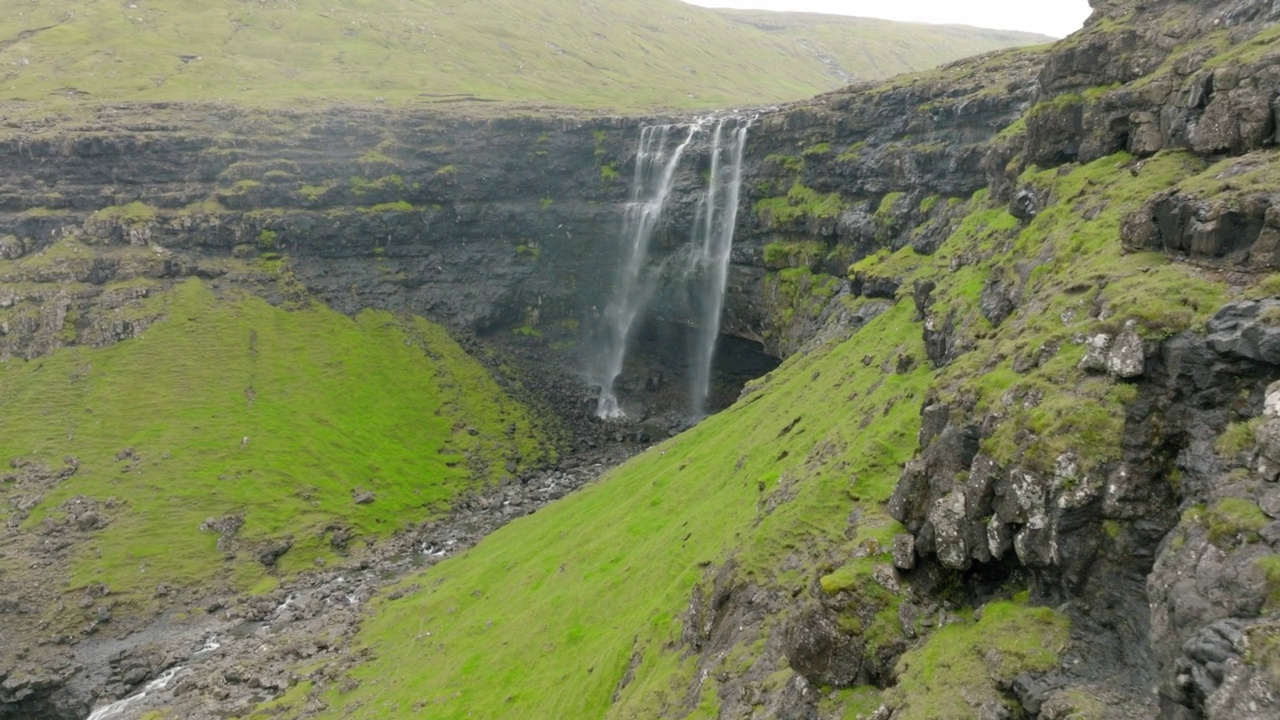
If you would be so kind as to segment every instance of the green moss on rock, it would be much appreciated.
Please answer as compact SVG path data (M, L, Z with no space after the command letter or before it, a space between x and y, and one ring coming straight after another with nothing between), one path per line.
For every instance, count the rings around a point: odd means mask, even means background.
M937 630L919 647L904 654L898 664L898 685L885 693L889 705L897 708L895 717L904 720L977 720L982 705L989 702L1003 704L1008 702L999 689L1024 672L1045 672L1055 667L1069 640L1069 619L1049 608L1033 607L1014 601L992 602L982 608L980 620L965 619Z

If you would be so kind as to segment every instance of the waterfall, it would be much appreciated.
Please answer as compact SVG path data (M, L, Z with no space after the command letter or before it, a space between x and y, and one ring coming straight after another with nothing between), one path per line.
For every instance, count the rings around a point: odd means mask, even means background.
M709 186L703 199L694 233L694 250L697 254L696 265L703 277L695 291L699 301L700 316L696 320L695 328L697 336L691 367L691 403L694 419L704 417L710 389L711 370L717 338L719 334L733 238L739 204L744 148L750 121L733 118L723 118L717 123L712 140ZM728 143L723 138L726 126L734 123Z
M685 125L663 125L643 128L637 152L631 199L626 206L623 236L625 240L624 256L613 298L604 311L605 334L598 376L600 391L597 414L601 418L622 418L623 413L614 394L614 384L622 371L630 335L652 291L652 283L644 276L653 233L661 217L674 184L676 170L682 157L701 127L696 123ZM671 138L683 131L684 135L677 145Z
M615 384L623 369L631 334L653 294L662 269L649 266L651 240L669 200L680 163L708 120L688 124L642 127L630 200L626 206L622 237L624 242L619 274L611 299L603 312L600 353L594 379L601 386L596 414L604 420L625 417L615 394ZM696 338L690 347L690 405L694 420L705 415L716 343L719 334L733 238L739 203L745 143L751 119L724 117L716 121L709 143L710 175L698 201L688 249L678 257L689 264L684 272L676 274L692 304L690 321Z

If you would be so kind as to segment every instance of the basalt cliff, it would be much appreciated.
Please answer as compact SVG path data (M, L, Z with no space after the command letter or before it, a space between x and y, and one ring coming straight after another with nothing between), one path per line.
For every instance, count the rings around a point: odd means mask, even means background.
M466 117L374 107L258 112L225 105L116 105L40 119L14 112L0 130L0 362L26 368L67 354L148 342L198 286L213 302L248 295L287 315L318 304L352 317L421 315L447 325L515 397L546 405L577 451L621 444L638 455L602 476L548 436L513 447L535 421L495 425L492 482L441 516L391 518L394 533L327 526L314 564L285 569L302 536L243 531L244 513L228 511L199 530L274 579L257 587L146 581L146 599L64 568L105 528L126 524L131 502L73 493L81 457L49 458L51 442L16 453L4 481L0 624L21 634L24 648L0 648L0 717L79 717L181 667L128 711L144 717L381 717L1041 718L1280 718L1280 379L1280 7L1260 0L1097 0L1085 29L1051 46L999 52L782 107L724 111L749 123L724 305L715 414L688 430L668 393L685 369L679 347L697 322L684 271L712 160L704 133L677 169L649 259L655 286L619 389L631 421L598 421L584 369L618 270L619 241L641 127L715 122L691 117ZM453 432L490 443L487 427L462 415ZM379 508L392 491L361 489L353 504ZM142 467L124 447L113 462Z

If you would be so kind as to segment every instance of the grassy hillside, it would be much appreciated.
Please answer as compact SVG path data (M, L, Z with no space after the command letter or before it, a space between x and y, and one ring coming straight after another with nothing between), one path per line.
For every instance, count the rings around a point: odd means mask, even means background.
M592 108L712 108L795 100L838 86L844 73L862 78L921 68L980 51L1036 41L1034 37L990 31L924 30L919 26L831 21L813 15L788 24L785 33L770 33L730 16L670 0L576 2L564 0L462 2L455 0L346 0L340 4L315 0L215 1L195 4L168 0L80 3L14 0L0 19L0 101L218 100L276 106L308 101L415 102L518 101ZM840 73L823 64L821 53L839 57Z
M999 48L1037 44L1051 41L1050 37L1021 32L983 29L962 26L932 25L809 13L788 13L726 9L718 11L731 20L755 27L777 38L788 40L825 64L830 71L850 82L880 79L945 63L951 59L974 56Z
M762 583L805 584L810 578L798 568L784 577L776 575L784 557L797 552L809 557L836 553L849 542L842 534L851 493L873 503L889 498L899 463L909 459L928 373L925 369L884 379L879 365L905 355L923 360L923 346L909 321L911 310L903 304L853 341L789 362L771 378L755 385L749 399L625 465L601 483L501 530L468 554L414 580L423 590L385 605L363 632L378 659L354 671L362 687L350 695L331 695L331 717L404 717L416 702L426 701L434 718L599 718L611 713L611 698L635 653L644 658L635 682L612 710L612 717L654 718L680 695L671 691L671 678L691 671L679 650L685 608L705 570L733 555L745 576ZM834 398L854 397L850 413L889 411L882 421L862 430L842 413L814 411ZM890 540L897 524L880 514L866 518L860 540ZM412 663L412 674L389 671ZM869 366L860 360L870 351L876 358ZM713 686L702 699L714 704Z
M63 456L75 456L81 465L75 475L50 489L25 522L32 529L47 519L59 520L86 499L103 515L106 528L76 549L69 582L73 589L101 582L122 598L146 598L159 580L183 586L212 581L240 588L268 589L278 575L310 567L316 558L334 556L330 541L341 527L357 538L383 535L444 509L457 494L503 475L508 459L535 463L545 452L525 410L506 397L489 375L439 328L426 321L367 311L351 319L321 306L285 311L254 297L219 299L197 280L165 293L155 288L147 302L165 317L139 338L101 349L70 348L38 361L0 363L0 458L60 465ZM242 521L232 545L235 562L220 562L219 531L201 527L205 520L230 516ZM270 569L259 562L259 553L291 537L293 546ZM23 490L0 484L0 520L16 512L5 496ZM371 503L356 502L365 491L375 494Z

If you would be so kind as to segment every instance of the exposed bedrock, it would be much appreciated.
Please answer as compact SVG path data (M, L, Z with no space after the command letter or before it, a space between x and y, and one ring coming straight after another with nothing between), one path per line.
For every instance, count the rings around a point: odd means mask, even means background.
M920 454L904 468L889 509L909 530L894 558L901 570L914 570L920 561L954 571L975 571L1010 563L1031 572L1037 593L1046 600L1067 603L1079 626L1096 628L1098 646L1116 643L1136 689L1144 682L1158 682L1168 717L1273 717L1280 709L1270 666L1275 640L1274 558L1280 538L1280 462L1280 385L1267 385L1280 377L1280 351L1274 329L1262 316L1276 301L1237 303L1226 307L1209 323L1208 334L1184 333L1148 349L1137 385L1138 400L1127 409L1122 458L1084 471L1085 449L1063 453L1050 468L1002 467L978 450L979 440L998 420L937 404L925 407ZM1249 417L1243 446L1224 449L1223 435ZM1086 667L1075 681L1089 680Z

